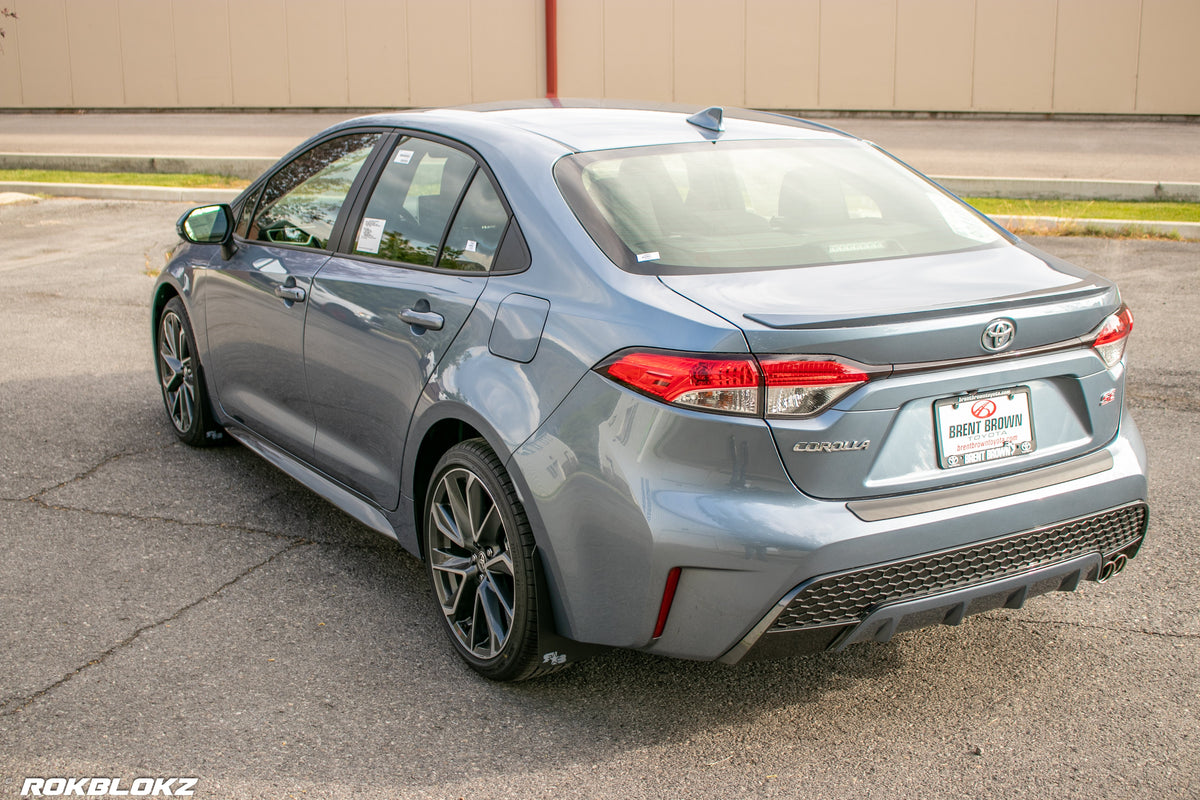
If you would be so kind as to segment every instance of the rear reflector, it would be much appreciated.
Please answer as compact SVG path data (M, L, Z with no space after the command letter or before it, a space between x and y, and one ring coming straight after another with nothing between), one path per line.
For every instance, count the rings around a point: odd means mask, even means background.
M1133 327L1133 318L1131 310L1123 304L1118 311L1110 315L1104 320L1092 345L1109 368L1114 366L1123 358L1129 335Z
M677 588L681 573L681 567L676 566L669 571L659 612L652 637L656 639L662 636Z

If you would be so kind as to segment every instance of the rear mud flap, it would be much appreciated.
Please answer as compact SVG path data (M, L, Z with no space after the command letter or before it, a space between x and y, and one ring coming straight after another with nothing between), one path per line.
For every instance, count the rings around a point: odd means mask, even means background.
M535 547L534 551L535 561L538 635L538 644L541 662L547 667L564 665L584 660L608 649L602 645L583 643L566 638L559 633L550 596L544 563L539 549Z

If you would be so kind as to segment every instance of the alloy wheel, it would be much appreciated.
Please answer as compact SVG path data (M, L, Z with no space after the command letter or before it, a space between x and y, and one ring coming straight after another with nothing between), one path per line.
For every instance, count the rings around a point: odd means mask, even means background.
M489 660L498 656L512 634L516 596L513 563L500 508L480 478L468 468L456 467L444 473L434 488L428 523L430 527L430 562L436 596L458 642L475 658Z

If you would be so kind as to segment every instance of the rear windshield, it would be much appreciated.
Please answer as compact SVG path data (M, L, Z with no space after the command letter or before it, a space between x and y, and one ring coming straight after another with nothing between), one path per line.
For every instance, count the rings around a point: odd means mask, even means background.
M588 232L614 262L631 271L654 274L764 269L938 254L994 246L1004 238L971 209L895 161L862 143L842 141L781 141L717 142L579 153L560 160L554 171L561 191Z

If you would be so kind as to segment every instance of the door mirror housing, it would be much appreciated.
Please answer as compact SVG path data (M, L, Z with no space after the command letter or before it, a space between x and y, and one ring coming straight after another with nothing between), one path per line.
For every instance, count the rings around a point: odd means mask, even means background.
M193 208L182 215L177 222L177 231L180 237L189 242L201 244L221 244L224 258L229 258L234 252L233 240L234 218L231 207L227 204L216 204Z

